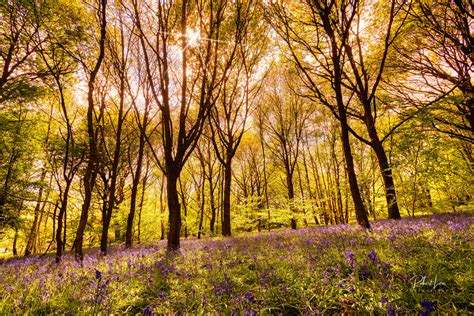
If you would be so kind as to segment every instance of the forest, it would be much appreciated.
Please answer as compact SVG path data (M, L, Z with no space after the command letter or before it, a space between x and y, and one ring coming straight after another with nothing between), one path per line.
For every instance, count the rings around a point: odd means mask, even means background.
M213 289L231 301L202 309L171 303L173 288L167 276L179 270L172 263L160 261L162 256L188 267L190 258L170 259L171 253L186 254L206 242L220 244L212 254L225 261L235 245L249 256L263 251L265 240L275 237L276 254L284 245L297 245L296 252L304 254L307 241L326 232L334 250L372 233L379 251L388 251L380 242L394 226L406 232L412 224L428 239L437 234L459 238L447 247L462 258L469 249L468 235L472 232L474 144L474 4L467 0L0 0L0 257L12 264L44 266L34 260L48 260L72 269L78 265L91 273L97 292L71 309L51 305L45 310L26 300L11 305L0 303L0 312L79 312L86 303L91 312L139 312L194 313L254 311L258 314L256 292L243 292L237 305L228 289L233 280L226 273ZM142 301L130 310L105 303L105 274L89 260L126 262L136 251L145 251L149 265L162 274L154 297L167 307ZM310 300L302 298L274 312L317 313ZM360 311L366 305L352 305L345 301L322 312ZM361 269L348 249L340 254L348 269ZM382 261L370 251L373 276L383 270ZM419 311L429 312L435 309L428 300L415 303ZM473 304L454 300L452 306L472 312ZM400 312L385 296L384 309ZM254 244L252 250L243 250L244 243ZM114 266L118 279L122 270ZM419 217L431 224L420 224Z

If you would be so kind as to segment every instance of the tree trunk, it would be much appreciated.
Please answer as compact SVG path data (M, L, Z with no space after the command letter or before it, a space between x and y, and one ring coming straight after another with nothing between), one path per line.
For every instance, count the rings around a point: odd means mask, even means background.
M297 229L297 222L295 216L296 210L294 204L294 192L293 175L290 168L289 163L285 163L285 168L287 187L288 200L290 205L290 210L292 214L292 217L290 222L291 226L291 229Z
M167 247L168 251L175 251L179 249L180 245L181 214L178 192L177 188L177 184L179 176L179 169L173 166L167 168L167 197L169 213L169 222L168 243Z
M341 138L346 164L348 178L350 186L351 193L354 204L356 215L357 220L360 225L365 228L371 228L368 220L366 211L360 192L355 171L353 158L350 145L349 134L349 130L345 111L344 106L338 106L339 113L341 125Z
M203 171L202 175L201 192L198 192L198 203L200 206L200 213L198 230L198 234L197 238L200 239L202 234L203 224L205 205L205 179L204 170L205 166L203 162L201 162L202 164Z
M231 162L231 158L227 155L226 163L223 167L224 171L224 176L223 199L223 212L222 233L223 236L231 236L231 228L230 207L231 185L232 175Z
M160 190L161 188L160 195L160 210L161 218L160 222L161 230L160 240L164 240L165 238L165 225L163 217L163 215L165 212L164 194L165 190L164 186L165 186L165 177L164 175L161 179L161 183Z
M107 255L108 234L108 231L110 226L111 216L111 212L110 214L106 208L104 215L103 213L103 219L101 237L100 249L102 255ZM111 202L109 201L109 203L113 203Z
M74 248L76 260L83 261L83 247L84 235L85 229L87 225L88 215L91 203L92 197L92 191L96 181L95 163L89 162L86 168L86 172L84 178L84 198L82 206L80 219L73 248ZM95 158L90 158L88 158L95 161Z
M63 239L62 235L65 215L68 203L68 195L71 184L71 182L67 181L65 189L62 195L61 204L59 208L57 223L56 234L55 238L56 242L56 260L55 258L56 263L60 263L64 250L64 245L65 241Z
M124 118L124 106L125 98L124 100L125 88L125 75L124 65L121 65L119 70L120 81L119 96L120 98L115 141L115 147L111 171L111 184L109 189L108 204L103 222L101 241L101 252L103 255L107 255L108 237L108 231L114 207L116 206L116 196L117 180L119 172L119 167L121 152L122 130Z
M15 227L15 232L13 241L12 250L13 256L17 256L18 254L17 245L18 237L19 233L18 235L18 229L19 228Z
M16 149L14 149L11 155L9 160L7 172L2 190L2 192L0 192L0 218L2 221L5 215L6 217L6 214L4 214L4 206L7 202L9 191L10 184L10 180L12 176L13 171L13 167L18 155Z
M184 221L186 225L184 225L184 238L187 239L188 237L187 215L187 199L185 191L183 189L182 182L180 178L178 179L179 185L179 195L181 196L181 200L183 209Z
M259 135L260 145L262 153L263 170L264 192L266 208L267 208L268 231L270 232L271 230L271 214L269 204L268 187L268 183L266 165L266 157L265 144L263 134L263 123L262 116L263 115L259 114Z
M30 232L25 249L24 256L28 256L35 252L36 250L37 235L38 227L40 224L39 220L43 193L44 189L42 185L39 189L38 196L34 211L34 217ZM42 167L42 171L40 179L40 183L43 183L46 175L46 169Z
M401 219L398 205L396 197L396 192L392 174L392 169L387 158L386 153L380 140L373 124L370 129L368 126L369 134L371 141L372 147L376 155L381 172L384 184L385 189L385 193L388 210L388 219Z
M214 196L214 190L215 190L212 178L212 174L211 172L208 179L210 186L210 197L209 195L210 201L211 216L210 223L210 228L211 234L217 233L215 230L215 225L217 217L217 213Z
M87 121L87 126L89 146L89 158L83 182L85 194L81 212L80 222L77 230L74 245L76 261L77 260L83 261L83 246L84 232L87 224L88 214L92 198L92 192L95 185L96 173L97 148L94 127L94 94L95 80L105 55L106 19L106 10L107 0L101 0L98 12L100 19L100 30L99 51L99 55L92 71L90 74L88 85L88 98Z
M140 244L141 240L140 241L141 231L141 223L143 206L145 197L145 193L148 176L149 160L147 163L147 171L144 177L143 178L142 186L142 190L140 198L139 209L138 217L137 230L137 243Z
M136 210L136 203L138 192L138 187L140 182L141 172L143 162L145 142L145 130L140 133L138 157L136 169L135 176L133 180L131 192L130 209L127 221L125 247L130 248L132 247L133 239L133 228L134 218ZM144 126L146 126L146 115L144 121Z

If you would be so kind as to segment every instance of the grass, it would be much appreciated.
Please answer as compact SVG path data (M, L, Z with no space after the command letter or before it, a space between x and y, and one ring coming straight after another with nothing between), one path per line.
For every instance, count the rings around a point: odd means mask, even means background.
M431 215L397 221L384 220L373 222L373 231L365 231L354 225L341 225L246 235L234 238L205 241L183 241L180 254L167 255L162 243L149 248L116 251L106 257L88 254L82 265L67 255L59 266L51 258L43 257L17 258L3 261L0 267L0 279L3 286L0 290L0 314L23 313L41 314L52 313L116 313L173 314L177 312L187 314L285 314L370 313L377 314L432 313L474 313L473 297L474 289L472 243L473 213L459 212Z

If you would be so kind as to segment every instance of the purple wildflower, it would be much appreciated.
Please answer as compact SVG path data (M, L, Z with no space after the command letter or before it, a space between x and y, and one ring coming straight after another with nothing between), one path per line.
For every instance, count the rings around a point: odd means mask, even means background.
M359 277L361 280L365 280L369 279L371 275L370 274L369 269L368 271L367 266L365 262L364 262L361 267L360 271L359 272Z
M95 270L95 278L99 280L99 282L100 282L102 278L102 274L99 270Z
M424 309L425 310L421 312L420 315L425 316L429 316L431 311L434 311L434 304L428 300L422 300L420 304Z
M387 304L387 316L396 316L396 312L391 303Z
M149 306L148 306L144 309L143 314L145 316L153 316L155 315L153 311L153 308Z
M383 303L387 303L388 301L389 300L385 297L383 295L380 299L380 302Z
M165 293L161 292L157 294L157 298L164 300L166 299L168 295Z
M253 293L247 292L244 296L245 299L251 304L253 304L255 301L255 299L253 295L251 294Z
M224 280L218 284L214 284L214 289L213 291L216 296L223 295L231 296L233 283L230 277L226 274L224 274Z
M356 266L355 254L352 252L348 250L346 250L346 255L347 259L346 260L348 264L354 267Z
M386 275L390 274L391 270L391 266L390 263L384 262L382 262L382 265L385 269L385 273Z
M368 254L368 258L375 264L379 263L378 262L378 258L376 253L375 250L371 250Z

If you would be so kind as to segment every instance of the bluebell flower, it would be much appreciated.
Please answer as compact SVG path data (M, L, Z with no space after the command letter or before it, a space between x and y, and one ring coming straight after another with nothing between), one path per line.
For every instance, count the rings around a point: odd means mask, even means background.
M246 298L248 302L252 304L255 302L255 298L253 297L252 293L248 292L244 295L245 300Z
M424 309L425 310L421 312L420 315L425 316L429 316L431 311L434 311L434 304L428 300L422 300L420 303L421 305Z
M153 316L155 315L153 311L153 308L149 306L148 306L144 309L143 314L145 316Z
M396 312L391 303L387 304L387 316L396 316Z
M368 257L374 264L378 263L378 258L376 252L373 250L372 250L368 253Z
M383 295L380 299L380 302L383 303L387 303L388 301L389 300L385 297Z
M367 270L367 265L364 263L363 263L359 272L359 277L361 280L365 280L369 279L371 275L368 269Z
M161 293L163 292L157 294L157 298L164 300L167 298L167 294L165 293Z
M348 264L354 267L356 264L355 258L355 254L352 252L348 250L346 250L346 255L347 259L346 260Z
M98 270L95 270L95 278L99 280L100 281L102 277L102 273Z

